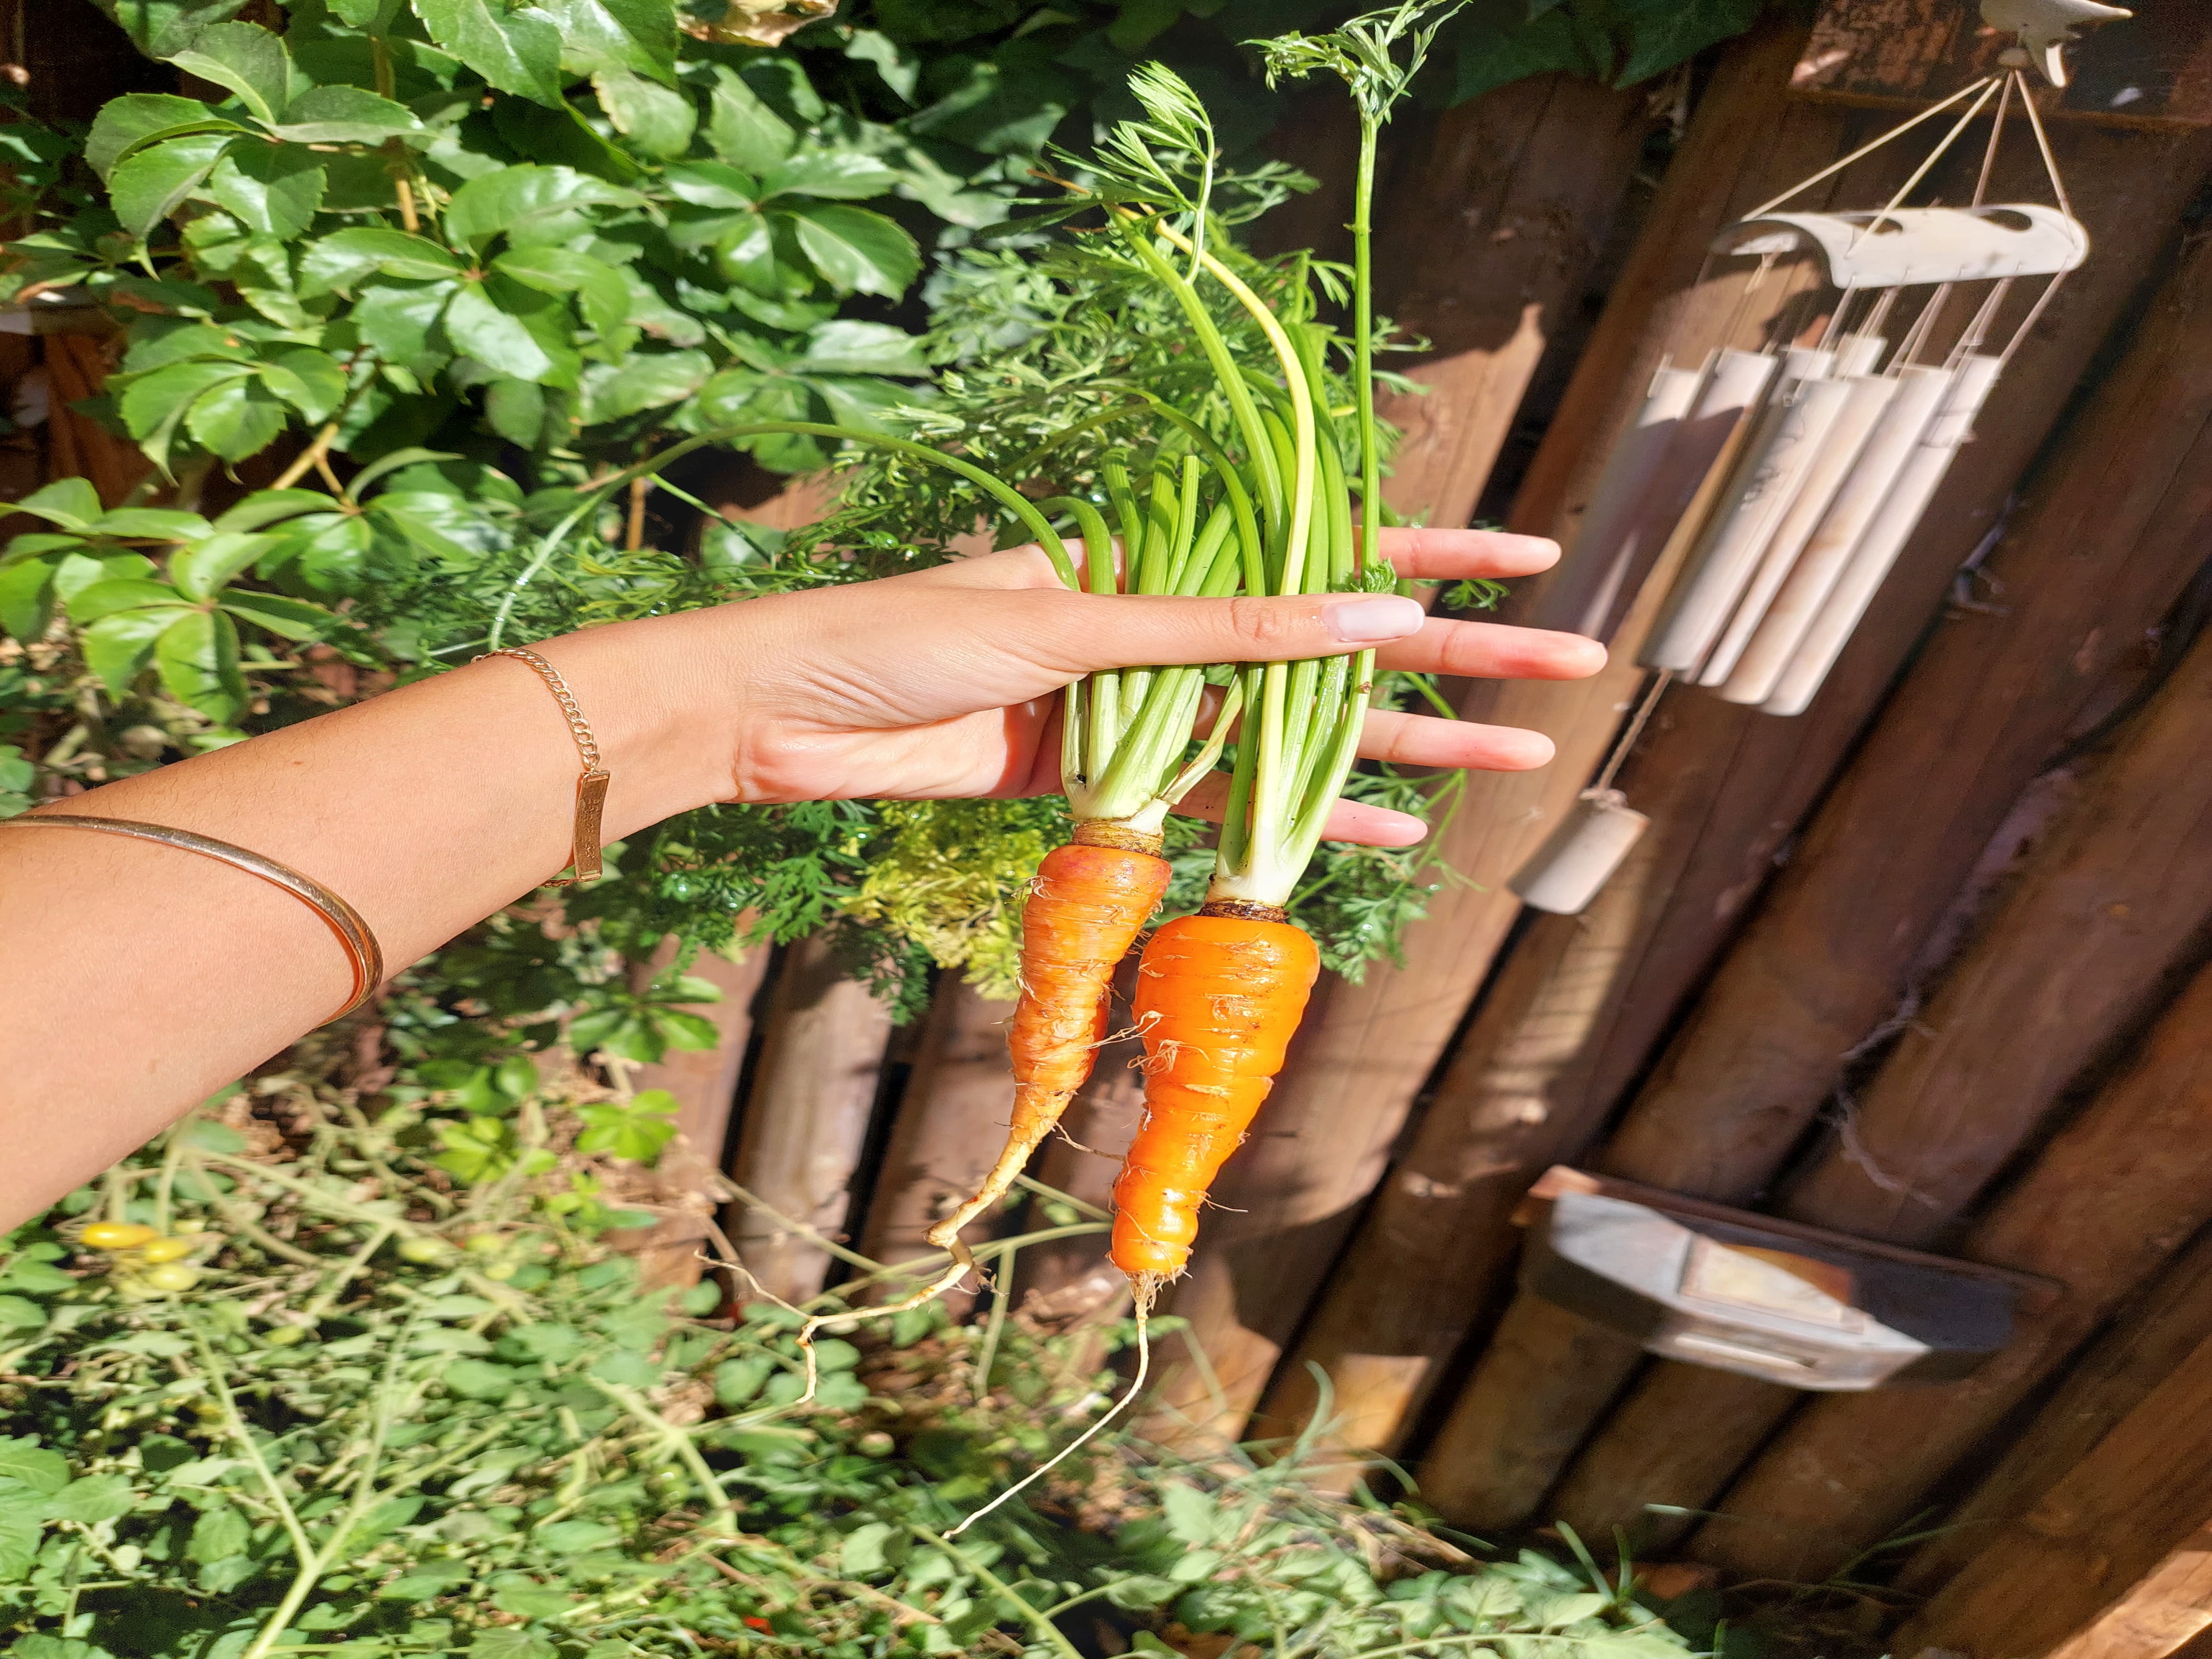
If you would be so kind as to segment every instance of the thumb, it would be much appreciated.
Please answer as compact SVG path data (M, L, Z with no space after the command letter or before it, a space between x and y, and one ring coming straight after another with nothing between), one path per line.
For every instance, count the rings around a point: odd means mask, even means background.
M1054 665L1076 672L1139 666L1294 660L1353 652L1413 635L1430 619L1422 605L1413 599L1390 594L1343 593L1218 599L1068 594L1061 605L1062 626L1053 630L1047 648L1059 659Z

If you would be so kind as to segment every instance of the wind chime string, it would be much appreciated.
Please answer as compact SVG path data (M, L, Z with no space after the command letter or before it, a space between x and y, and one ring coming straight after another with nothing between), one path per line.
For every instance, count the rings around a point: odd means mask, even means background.
M2019 82L2022 103L2035 137L2048 180L2061 211L2072 217L2070 202L2045 129L2021 71L2014 70L2011 78ZM2068 273L2062 271L2053 275L2000 355L2000 361L2007 363L2028 337L2030 331L2055 299Z
M1674 676L1672 670L1662 669L1656 672L1633 715L1618 739L1588 794L1603 794L1611 789L1614 778L1656 708L1660 699Z
M1987 87L1995 77L1985 76L1969 84L1934 106L1792 186L1743 216L1753 220L1768 213L1813 185L1840 172L1929 118Z

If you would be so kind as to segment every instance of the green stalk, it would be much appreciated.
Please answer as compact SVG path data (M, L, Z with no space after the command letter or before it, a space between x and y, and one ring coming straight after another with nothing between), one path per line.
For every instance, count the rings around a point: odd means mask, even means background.
M1371 285L1371 210L1380 118L1362 102L1359 150L1352 221L1354 282L1354 376L1360 451L1361 487L1360 533L1353 554L1353 575L1364 576L1368 552L1382 522L1380 478L1380 453L1375 407L1372 358L1373 313Z

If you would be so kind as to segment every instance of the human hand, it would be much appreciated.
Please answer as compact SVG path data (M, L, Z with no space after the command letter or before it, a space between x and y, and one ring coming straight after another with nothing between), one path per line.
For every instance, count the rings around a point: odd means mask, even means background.
M1413 601L1392 596L1332 595L1219 599L1087 595L1066 590L1038 548L1028 547L951 562L896 578L750 600L717 611L736 722L727 798L755 803L848 798L986 798L1051 793L1060 788L1058 691L1082 674L1103 668L1314 658L1376 645L1381 668L1464 677L1574 679L1597 672L1605 651L1581 635L1428 617ZM1360 753L1404 765L1516 770L1543 765L1553 746L1540 733L1376 709L1367 716ZM1528 575L1556 562L1557 545L1540 538L1477 531L1409 529L1384 530L1382 550L1401 575L1427 581ZM1340 801L1325 832L1331 838L1395 847L1421 840L1427 826L1410 816ZM1195 791L1182 811L1214 817L1224 790L1218 778Z

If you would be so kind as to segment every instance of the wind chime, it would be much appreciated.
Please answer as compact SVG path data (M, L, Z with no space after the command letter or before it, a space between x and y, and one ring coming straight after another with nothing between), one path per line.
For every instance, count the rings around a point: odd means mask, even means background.
M2066 84L2061 49L2075 25L2130 15L2089 0L1983 0L1983 19L2017 37L1987 75L1763 204L1721 233L1706 262L1749 258L1739 317L1784 261L1811 261L1827 302L1825 325L1809 346L1786 337L1788 306L1763 349L1719 349L1696 370L1663 365L1603 471L1554 594L1555 623L1607 641L1650 584L1667 585L1639 661L1655 672L1594 784L1510 884L1533 908L1578 915L1601 890L1647 826L1613 781L1668 685L1679 678L1772 716L1796 716L1810 705L1917 525L2008 362L2090 246L2069 201L2024 70L2033 64L2057 87ZM1784 211L1807 190L1962 104L1949 129L1887 203L1869 211ZM1987 204L1989 180L2015 100L2033 135L2054 204ZM1994 101L1994 118L1971 203L1962 208L1902 204ZM1967 284L1986 284L1953 345L1936 351L1936 327ZM1996 319L2016 283L2045 279L2024 318L1996 341ZM1910 317L1891 339L1892 317Z

